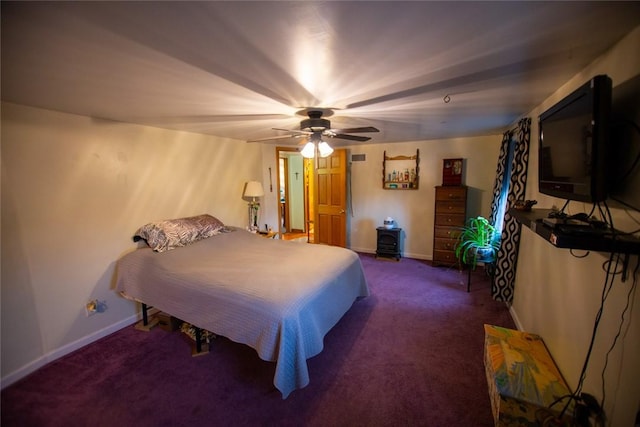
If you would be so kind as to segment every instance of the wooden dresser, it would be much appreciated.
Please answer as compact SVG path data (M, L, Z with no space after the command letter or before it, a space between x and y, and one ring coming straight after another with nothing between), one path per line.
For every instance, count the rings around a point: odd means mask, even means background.
M441 265L452 266L457 264L458 262L455 256L455 247L460 230L465 225L466 219L466 212L467 190L467 186L437 186L435 200L434 240L433 251L433 266Z

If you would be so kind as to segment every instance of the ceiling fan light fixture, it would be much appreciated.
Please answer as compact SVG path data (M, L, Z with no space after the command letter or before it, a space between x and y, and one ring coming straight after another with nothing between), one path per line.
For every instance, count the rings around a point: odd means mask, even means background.
M253 142L268 141L278 139L283 139L303 137L309 137L312 143L320 144L322 136L363 142L371 139L370 137L350 135L352 133L380 132L377 128L371 126L339 129L331 129L331 123L329 120L322 118L323 114L329 116L333 114L332 109L303 109L296 114L305 114L309 117L300 122L300 130L293 130L273 128L273 130L289 132L288 134L251 140L246 142Z
M310 141L305 144L305 145L301 151L301 155L306 158L313 158L315 154L315 144Z
M318 146L319 154L323 158L328 156L332 154L334 150L333 149L327 142L323 141L321 141Z

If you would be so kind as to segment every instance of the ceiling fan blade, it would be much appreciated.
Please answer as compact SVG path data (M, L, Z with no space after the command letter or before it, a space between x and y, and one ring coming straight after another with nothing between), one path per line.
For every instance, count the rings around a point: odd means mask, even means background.
M358 127L358 128L336 129L332 129L332 132L335 132L336 134L343 133L356 133L375 132L379 132L378 128L372 127Z
M342 134L336 134L332 136L334 137L332 138L337 138L349 140L358 141L362 142L367 141L371 139L370 137L358 136L354 135Z
M251 140L247 140L247 142L260 142L272 140L284 139L293 138L308 137L311 133L311 132L299 130L295 130L278 128L272 128L273 130L287 132L289 133L286 135L279 135L275 136L256 139Z
M272 128L273 130L282 131L288 132L297 135L302 135L307 136L311 134L312 132L300 130L295 130L276 128Z
M159 117L158 119L171 122L202 123L208 123L246 121L269 120L277 120L290 118L290 116L285 114L243 114L217 115L191 115L168 117Z
M302 136L306 136L307 135L293 134L290 134L286 135L281 135L275 136L256 139L250 140L245 141L249 143L256 142L262 142L266 141L282 139L297 138Z

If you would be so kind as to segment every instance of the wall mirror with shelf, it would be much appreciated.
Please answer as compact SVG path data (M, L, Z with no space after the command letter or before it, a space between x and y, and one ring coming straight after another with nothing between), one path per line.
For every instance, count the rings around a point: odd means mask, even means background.
M417 149L415 155L408 156L404 155L392 156L387 156L387 152L384 150L382 177L382 185L383 189L401 190L405 190L409 189L414 190L419 188L419 149Z

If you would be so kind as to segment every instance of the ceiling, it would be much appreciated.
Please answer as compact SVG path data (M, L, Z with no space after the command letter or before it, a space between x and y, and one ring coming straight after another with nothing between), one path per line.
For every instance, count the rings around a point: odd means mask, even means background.
M379 129L369 144L498 134L536 106L640 23L640 2L350 2L334 1L266 2L2 2L2 98L6 101L92 117L214 135L243 141L286 134L271 128L299 129L300 110L311 107L333 108L332 128L373 126ZM297 143L293 138L278 141L279 145Z

